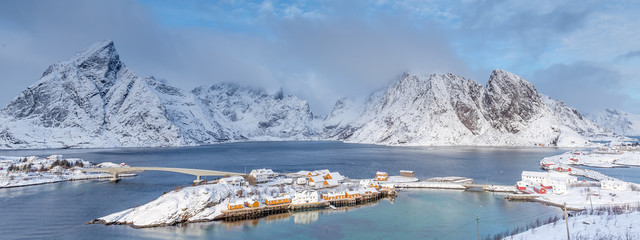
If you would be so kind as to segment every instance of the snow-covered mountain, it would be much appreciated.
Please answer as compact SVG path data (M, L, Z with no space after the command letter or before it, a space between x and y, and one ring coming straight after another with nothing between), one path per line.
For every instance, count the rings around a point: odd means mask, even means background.
M307 102L290 95L285 95L282 90L270 95L265 90L242 87L229 83L222 83L208 87L202 86L191 91L196 98L196 102L205 109L208 118L220 123L239 134L238 140L296 140L311 139L317 135L317 131L314 127L314 116Z
M154 78L139 78L122 63L112 41L101 41L68 60L51 65L44 73L41 79L22 92L4 108L0 109L0 148L125 147L154 147L198 145L232 141L326 139L362 143L423 145L503 145L526 146L537 144L548 144L564 146L584 145L586 136L609 133L604 129L583 118L577 111L560 102L539 94L531 83L513 74L500 70L493 72L486 86L453 74L420 76L407 73L384 90L372 94L364 104L349 98L342 98L337 101L331 114L326 117L314 115L306 101L279 91L273 94L262 90L225 83L219 83L186 91Z
M587 141L586 136L602 134L610 134L607 130L585 119L574 109L568 107L563 103L539 94L533 85L520 77L502 70L494 70L485 87L476 82L453 74L422 76L405 73L399 80L392 83L384 90L372 94L365 105L363 113L352 122L348 124L329 129L327 136L337 140L362 143L423 145L474 145L531 146L540 144L564 146L574 146L585 145ZM343 115L340 101L330 116L338 120Z
M40 80L26 89L0 111L0 148L52 148L75 147L157 147L195 145L229 141L236 141L266 138L293 139L305 138L315 134L310 127L313 117L306 102L281 93L270 95L261 90L242 88L229 84L215 85L209 88L203 87L187 92L155 79L138 77L121 62L112 41L101 41L66 61L54 64L47 69Z
M607 109L604 111L599 113L591 114L585 114L586 117L592 121L601 125L613 131L614 133L625 136L640 136L640 115L634 114L629 113L618 110L612 109Z

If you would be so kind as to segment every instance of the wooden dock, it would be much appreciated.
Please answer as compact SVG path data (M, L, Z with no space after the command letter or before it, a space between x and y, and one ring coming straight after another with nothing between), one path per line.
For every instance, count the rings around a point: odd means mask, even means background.
M278 205L271 205L259 207L251 208L246 208L230 210L223 210L221 211L223 214L215 219L213 220L222 220L235 221L242 220L259 218L275 214L284 213L289 211L290 204L280 204Z
M531 201L539 197L539 195L529 194L510 194L504 197L508 200L511 201Z
M373 193L354 198L331 200L323 201L316 203L294 204L285 204L271 205L252 208L245 207L241 209L227 210L222 210L222 214L213 220L236 221L266 217L272 215L300 211L324 209L332 205L336 207L341 207L352 206L366 203L376 201L382 198L390 196L396 196L396 192L392 190L387 190L377 193Z
M315 203L293 204L290 204L289 208L291 211L308 210L322 209L327 207L331 204L330 203L326 201L323 201Z

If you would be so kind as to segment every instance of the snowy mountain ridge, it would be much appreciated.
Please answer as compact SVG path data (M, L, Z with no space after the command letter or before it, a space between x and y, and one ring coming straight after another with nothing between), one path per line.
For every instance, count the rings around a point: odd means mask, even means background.
M586 117L592 121L605 127L612 130L614 133L625 136L640 136L640 115L628 113L626 112L614 109L606 109L605 111L593 114L585 114Z
M568 107L563 103L538 93L533 85L517 75L501 70L494 70L486 86L482 86L475 81L451 74L422 76L406 73L386 89L372 95L367 102L363 114L351 123L334 130L327 135L332 138L349 142L384 144L423 145L520 146L546 145L569 146L577 146L588 145L587 136L610 135L609 131L585 119L574 109Z
M249 88L230 83L219 83L184 91L152 77L142 78L137 76L122 63L112 41L100 41L68 60L51 65L44 73L41 79L23 91L0 111L0 148L135 147L189 146L236 141L292 140L336 140L360 143L421 145L448 145L527 146L538 144L569 146L586 144L586 137L610 132L585 119L574 109L538 93L533 85L517 75L501 70L494 70L486 86L453 74L422 76L406 73L383 90L372 94L364 104L348 98L338 99L330 115L326 117L314 116L307 102L294 96L284 94L282 90L271 95L262 89Z

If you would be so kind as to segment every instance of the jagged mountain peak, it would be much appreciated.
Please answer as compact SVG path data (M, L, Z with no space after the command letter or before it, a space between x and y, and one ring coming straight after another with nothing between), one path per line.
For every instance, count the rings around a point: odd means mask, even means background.
M83 62L91 59L98 58L108 59L111 58L120 58L116 50L114 42L111 40L102 40L93 44L89 47L82 51L76 54L72 59L77 62Z
M516 89L526 91L532 94L538 94L538 93L533 84L529 82L523 78L517 75L507 71L499 69L493 70L487 83L487 87L489 91L493 92L497 92L501 93L509 90L510 89Z
M62 80L79 81L89 80L99 91L103 97L115 83L118 74L126 67L121 61L114 44L112 40L103 40L94 44L88 48L78 53L68 60L53 64L44 72L40 81Z

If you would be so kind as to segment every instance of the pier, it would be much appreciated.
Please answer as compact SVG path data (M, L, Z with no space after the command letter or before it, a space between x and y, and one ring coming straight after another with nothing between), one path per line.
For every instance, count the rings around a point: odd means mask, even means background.
M516 186L504 185L474 184L466 183L444 182L433 182L422 181L418 182L411 182L397 183L393 183L395 187L400 188L406 188L410 189L414 188L419 189L436 189L459 190L467 190L478 189L481 191L514 193L518 190L514 187Z

